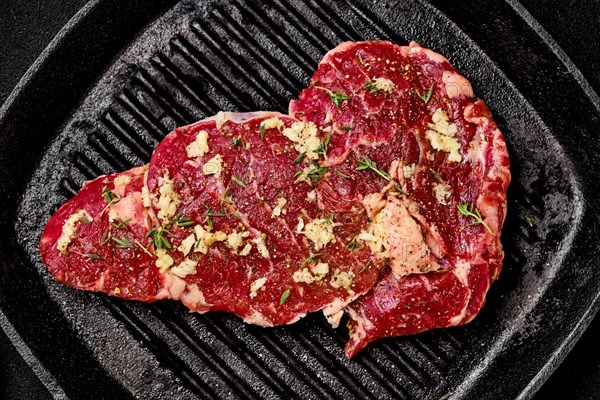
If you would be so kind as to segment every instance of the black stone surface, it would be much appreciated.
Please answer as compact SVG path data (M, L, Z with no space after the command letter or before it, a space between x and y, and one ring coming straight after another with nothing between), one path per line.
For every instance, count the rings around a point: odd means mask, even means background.
M87 1L81 0L48 0L41 2L24 2L12 0L0 1L0 104L4 101L32 62L36 59L56 33ZM593 88L600 93L600 3L594 1L522 0L521 4L532 14L557 42L580 70ZM600 399L600 351L596 343L600 333L600 316L595 318L578 343L553 375L535 396L533 400L554 399ZM46 399L52 397L14 348L5 334L0 330L0 399Z

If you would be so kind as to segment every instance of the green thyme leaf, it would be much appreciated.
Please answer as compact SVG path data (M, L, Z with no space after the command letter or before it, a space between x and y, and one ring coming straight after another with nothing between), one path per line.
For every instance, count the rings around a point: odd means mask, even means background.
M347 175L343 173L338 169L336 169L336 171L337 175L344 179L350 179L350 176Z
M417 93L417 94L422 101L426 104L428 103L428 102L431 98L433 91L434 85L432 84L429 89L427 93L422 93L424 94Z
M246 188L246 184L241 180L238 178L234 176L232 176L232 179L235 183L243 188Z
M489 233L493 235L492 231L486 223L484 222L479 210L476 208L474 203L469 204L467 203L457 204L457 208L460 214L465 215L463 216L474 218L472 219L476 220L469 225L476 225L480 224L484 226Z
M317 86L313 86L316 88L324 91L328 93L330 97L332 103L337 107L339 107L341 101L344 101L349 99L349 97L345 92L341 91L334 92L329 89L323 87Z
M371 94L377 93L379 90L376 86L374 82L372 82L369 80L368 80L361 86L365 89L368 89Z
M121 249L129 248L133 248L133 245L126 237L118 238L114 236L113 235L110 239L116 243L118 248L123 248Z
M296 159L294 160L292 164L295 165L300 163L306 156L306 151L305 151L301 153L300 153Z
M287 290L283 292L280 298L280 305L283 305L289 297L291 292L290 293L290 289L287 289Z

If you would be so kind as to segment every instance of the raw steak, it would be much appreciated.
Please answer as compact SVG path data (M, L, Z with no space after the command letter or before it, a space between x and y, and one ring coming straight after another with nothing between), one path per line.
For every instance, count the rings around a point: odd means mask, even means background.
M343 198L357 200L366 198L381 199L379 203L366 208L373 220L370 232L385 226L388 243L368 242L372 248L378 247L391 266L390 272L371 292L349 306L351 336L345 352L351 357L368 343L381 337L411 334L434 328L459 325L471 321L482 306L489 286L499 275L503 257L499 235L506 211L506 191L510 180L509 161L504 140L484 103L474 97L470 84L442 56L415 44L404 47L385 42L342 43L325 56L312 79L311 84L290 107L290 114L334 131L326 164L348 173L357 169L365 156L390 178L386 179L370 170L370 177L324 180L319 188L330 199ZM399 196L384 185L394 179L407 195ZM410 225L418 226L418 232L402 232ZM424 257L414 257L414 252L420 252Z
M332 325L337 326L345 310L350 316L350 340L345 352L350 357L373 340L466 323L479 312L491 283L499 276L503 255L499 237L506 210L506 190L511 177L505 143L483 101L474 98L470 84L442 56L413 44L404 47L385 42L343 43L324 57L309 86L290 105L290 115L265 112L240 114L226 113L174 130L156 149L148 166L90 181L50 219L39 244L44 262L59 281L78 288L136 300L179 299L193 311L229 311L249 322L265 326L292 323L310 312L322 310Z
M343 238L357 236L366 220L363 212L352 211L328 212L319 209L311 180L296 175L309 163L305 160L294 163L299 154L290 140L282 134L295 123L300 127L304 124L278 113L220 114L218 118L211 118L176 130L167 136L156 149L147 168L138 168L126 173L99 178L85 185L81 192L58 211L47 226L41 242L42 256L57 279L78 288L99 291L124 298L146 301L168 298L179 299L193 311L228 311L238 315L250 323L267 326L291 323L311 312L323 309L332 322L339 320L344 306L369 290L379 277L376 267L361 271L370 261L370 250L346 252ZM56 247L66 227L71 239L64 248Z

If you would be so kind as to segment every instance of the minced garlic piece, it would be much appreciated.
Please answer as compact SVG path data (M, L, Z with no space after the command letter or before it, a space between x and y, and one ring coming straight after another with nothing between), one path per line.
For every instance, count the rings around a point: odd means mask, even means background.
M229 248L235 253L237 253L239 248L242 246L243 242L243 238L248 237L250 233L246 231L241 233L233 232L228 235L226 243Z
M281 121L281 119L277 117L272 117L265 120L261 123L261 129L267 130L269 129L278 128L278 129L283 127L284 125L283 121Z
M311 272L315 275L319 277L319 279L323 276L328 274L329 272L329 268L328 263L317 263L315 266L311 267Z
M385 208L378 213L373 221L370 225L368 231L362 231L357 237L357 241L365 241L373 253L383 253L388 246L386 238L386 219L390 217L389 210L385 209Z
M84 210L80 209L69 217L64 223L62 227L62 231L61 235L57 241L56 247L61 253L65 253L67 248L76 232L76 228L75 224L79 222L84 219L88 220L90 222L92 221L92 217Z
M177 249L182 252L186 257L189 252L190 252L195 242L195 235L192 233L183 240L180 245Z
M142 203L143 207L147 208L151 207L152 203L151 204L151 199L148 187L147 186L143 186L141 191L141 195Z
M228 120L226 113L222 111L219 111L216 115L216 128L220 130L227 122Z
M319 155L316 151L321 147L321 141L318 137L318 127L312 122L305 123L298 121L293 123L291 127L284 129L281 133L293 142L296 143L295 148L300 154L305 153L306 159L311 160L318 159Z
M118 175L114 180L114 186L123 186L127 185L131 182L131 178L130 176L125 174L120 174L122 175Z
M205 163L202 167L203 173L205 175L214 175L218 178L220 175L222 170L222 166L223 160L221 155L219 154L218 154L212 158Z
M460 153L460 144L455 136L458 130L457 124L449 123L448 115L442 110L439 107L434 113L432 117L432 123L428 124L431 129L426 131L426 138L430 141L431 145L434 149L449 153L448 157L448 161L453 162L459 162L463 159Z
M386 92L391 93L393 92L395 87L394 83L390 80L385 78L374 78L373 83L375 87L379 90Z
M164 272L173 265L174 261L172 257L167 253L167 249L163 248L156 250L155 254L157 258L155 262L156 267L160 269L161 272Z
M303 219L301 218L303 217L298 217L298 224L296 228L296 232L298 233L302 233L302 231L304 228L305 224Z
M414 174L416 170L417 166L416 164L412 164L404 166L402 168L403 175L405 179L410 179Z
M315 281L315 277L308 271L308 267L303 269L295 272L294 273L292 277L295 283L305 283L310 284L314 282Z
M316 200L317 198L317 194L315 190L312 190L307 193L307 200L310 202L312 202Z
M319 250L324 247L329 243L335 240L335 237L333 233L333 230L336 225L332 220L328 219L315 219L304 226L304 231L300 233L302 233L310 240L314 243L315 250Z
M199 262L191 260L187 258L177 266L170 269L170 273L181 278L185 278L187 276L196 274L196 267Z
M195 140L186 147L186 151L189 158L201 157L205 154L209 152L210 150L208 143L208 134L205 130L201 130L197 135Z
M330 285L336 289L341 288L345 288L343 289L349 290L353 282L355 275L352 271L347 272L343 272L338 269L336 269L333 276L330 281Z
M264 241L264 237L262 236L258 236L260 237L257 237L252 240L256 245L257 248L259 252L263 258L270 258L270 255L268 250Z
M288 201L284 198L281 197L277 199L277 202L274 208L273 207L272 217L277 217L281 215L282 213L286 215L287 212L284 208L287 202Z
M292 277L296 283L305 283L310 284L316 281L320 281L323 277L329 273L329 267L327 263L318 263L311 267L309 272L309 268L304 268L295 272Z
M239 253L240 256L247 256L250 252L252 247L250 243L247 243L244 247Z
M173 188L173 180L169 178L168 172L165 172L164 177L159 178L159 189L160 197L157 206L159 210L157 215L159 219L162 219L166 224L174 216L181 202L177 194Z
M223 241L227 240L228 235L224 232L220 231L213 233L206 229L200 225L196 225L194 228L194 232L196 236L197 240L196 244L194 246L194 252L200 252L204 254L207 254L211 245L219 241Z
M438 183L433 185L433 189L437 200L440 204L445 205L447 205L447 200L449 197L451 193L451 186L446 183Z
M257 279L251 283L250 288L250 297L253 298L257 296L257 291L263 287L267 280L267 279L268 278L265 277Z

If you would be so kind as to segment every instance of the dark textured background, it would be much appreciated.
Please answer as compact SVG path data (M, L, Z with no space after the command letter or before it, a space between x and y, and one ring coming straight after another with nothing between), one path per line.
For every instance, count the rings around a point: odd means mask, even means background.
M85 4L86 0L49 0L33 2L10 0L0 0L0 103L4 102L23 74L63 25ZM553 37L581 71L594 89L600 94L600 1L520 0L525 7ZM597 316L567 358L536 396L534 400L555 399L600 399L600 349L597 344L600 333L600 316ZM50 395L16 351L5 334L0 329L0 399L48 399ZM574 120L582 116L573 116Z

